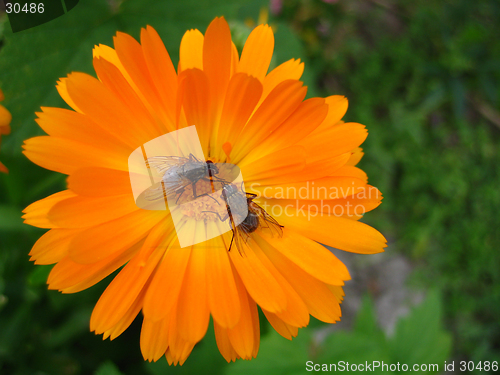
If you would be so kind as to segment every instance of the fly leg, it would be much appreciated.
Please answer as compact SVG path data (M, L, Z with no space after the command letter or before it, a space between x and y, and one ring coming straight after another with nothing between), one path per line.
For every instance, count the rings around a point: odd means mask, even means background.
M199 161L191 152L189 155L189 160L192 161Z
M176 200L176 203L177 205L180 198L183 194L184 192L184 188L182 188L181 191Z
M236 231L232 230L232 236L230 244L228 251L229 252L230 252L233 242L235 236L235 232Z
M219 219L223 222L227 220L229 216L227 213L225 218L222 218L218 212L210 211L200 211L203 213L212 213L217 215Z
M207 193L203 194L202 194L198 197L202 197L207 196L214 200L214 201L220 205L220 202L212 196Z
M198 197L196 191L196 183L199 181L194 182L192 183L193 195L193 199L197 199Z
M206 177L202 177L201 180L207 181L209 182L211 186L212 192L213 194L216 190L214 184L214 182L220 183L222 186L222 187L228 184L229 183L225 180L212 174L212 172L210 168L208 168L208 180Z

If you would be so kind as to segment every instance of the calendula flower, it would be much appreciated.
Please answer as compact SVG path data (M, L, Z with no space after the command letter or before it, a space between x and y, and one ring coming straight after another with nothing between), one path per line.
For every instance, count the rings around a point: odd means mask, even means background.
M1 140L1 135L6 135L10 133L10 124L12 117L10 113L4 106L0 105L0 142ZM8 173L8 170L3 163L0 162L0 172ZM0 102L4 100L4 95L1 89L0 90Z
M144 317L140 341L144 359L156 361L164 354L170 364L184 363L196 343L204 337L212 316L218 348L227 361L256 357L259 346L259 306L273 327L283 336L290 339L309 323L310 315L329 323L339 321L344 281L350 278L347 268L321 244L356 253L382 252L386 241L378 231L358 221L364 213L378 206L382 197L377 189L367 185L367 175L355 166L363 154L359 146L368 134L363 124L341 122L347 108L347 100L341 96L305 100L306 88L300 80L304 67L298 60L287 61L268 73L274 46L273 32L267 24L256 27L249 36L240 55L232 42L229 26L223 18L215 18L204 34L196 30L187 31L181 41L179 66L176 71L160 38L152 26L142 29L140 43L127 34L117 32L113 48L103 45L95 46L93 63L98 79L83 73L72 73L58 82L57 90L72 109L42 108L36 121L48 135L26 140L24 153L33 162L45 168L68 175L68 189L34 203L25 209L25 223L50 230L37 241L30 254L37 264L55 264L48 278L49 288L68 293L78 292L93 285L124 265L98 301L91 318L91 330L113 339L122 333L141 311ZM181 249L168 210L153 211L139 208L133 197L127 161L132 152L152 139L192 125L196 126L205 160L215 163L231 163L239 167L245 181L245 192L257 194L248 204L271 221L261 220L243 240L245 249L234 246L230 251L232 232ZM196 231L204 229L207 220L222 220L214 212L198 212L185 211L187 226ZM280 235L271 235L268 230L272 219L281 230Z

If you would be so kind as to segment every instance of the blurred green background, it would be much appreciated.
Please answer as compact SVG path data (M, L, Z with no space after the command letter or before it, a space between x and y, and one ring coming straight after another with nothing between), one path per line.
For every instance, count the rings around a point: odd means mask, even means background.
M306 360L321 363L380 361L425 364L438 363L442 373L444 361L454 362L457 373L460 361L473 361L476 373L487 373L484 361L500 361L500 155L498 151L500 144L500 1L357 0L235 0L106 1L83 0L67 14L44 25L13 34L5 14L0 11L0 85L7 99L2 103L13 113L12 134L2 138L0 158L11 172L7 175L0 174L0 374L196 374L306 374ZM92 73L92 46L100 43L112 45L112 37L118 29L138 38L141 26L155 26L176 64L180 39L186 29L197 28L204 32L213 17L224 15L232 27L233 37L240 47L253 26L265 19L275 28L276 44L273 66L294 57L306 61L304 79L309 88L309 96L346 95L351 105L344 120L366 124L370 134L363 146L366 155L360 164L385 197L382 205L363 220L381 230L390 241L386 253L375 256L336 253L348 264L354 279L347 285L342 321L331 327L315 320L291 342L280 337L261 319L262 341L258 359L229 365L220 357L211 330L182 367L170 368L164 359L152 364L143 362L139 347L140 317L123 335L111 342L89 332L89 319L92 308L110 279L74 296L46 290L45 279L51 267L32 265L26 255L43 230L22 225L19 212L32 202L64 188L64 177L31 164L21 153L22 140L42 133L33 120L40 106L65 106L55 90L55 81L73 70Z

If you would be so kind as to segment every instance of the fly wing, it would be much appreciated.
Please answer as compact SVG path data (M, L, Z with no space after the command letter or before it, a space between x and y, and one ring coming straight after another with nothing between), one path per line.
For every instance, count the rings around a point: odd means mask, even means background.
M163 199L167 198L169 199L176 198L177 195L181 195L186 187L191 183L189 181L181 180L176 181L178 182L172 183L159 182L149 187L145 192L145 199L151 201L159 199Z
M282 237L283 235L283 226L278 223L272 216L267 213L264 209L254 202L249 203L253 212L259 216L259 227L264 230L271 234L271 236L275 236Z
M158 200L156 199L164 198L164 191L161 182L155 184L150 187L144 192L144 196L146 200L151 201Z
M248 242L250 239L250 233L247 233L241 225L239 226L234 226L232 223L233 231L233 248L235 245L240 255L245 256L243 255L247 252L244 251L250 246L248 246Z
M249 237L249 234L245 232L245 230L240 226L236 224L232 214L230 210L228 210L228 216L227 218L229 221L232 233L231 242L229 246L228 251L230 251L236 247L240 255L244 256L245 252L245 248L247 247L246 243Z
M184 164L190 160L184 157L176 156L154 156L147 159L148 165L149 163L150 168L154 168L161 176L169 169L174 166L179 166Z

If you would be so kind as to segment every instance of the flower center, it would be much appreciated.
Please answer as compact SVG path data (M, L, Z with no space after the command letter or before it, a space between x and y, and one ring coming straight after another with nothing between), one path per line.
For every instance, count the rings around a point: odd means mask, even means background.
M220 191L213 195L211 183L205 180L199 180L195 185L196 191L196 195L194 194L192 185L187 186L179 197L177 202L181 209L183 215L198 221L214 221L226 218L227 216L227 210L225 202L221 197ZM198 198L193 199L194 196Z

